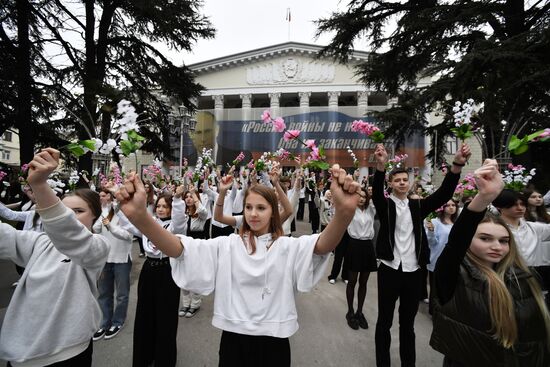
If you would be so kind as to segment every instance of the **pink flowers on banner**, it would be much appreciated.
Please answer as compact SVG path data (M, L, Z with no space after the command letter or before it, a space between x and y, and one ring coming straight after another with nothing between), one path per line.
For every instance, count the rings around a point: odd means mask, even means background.
M283 137L285 141L298 140L305 146L311 150L310 154L306 160L305 165L309 167L324 170L328 169L329 167L328 163L324 162L325 156L323 147L317 147L314 140L310 139L304 142L299 138L300 132L299 130L287 130L286 125L283 118L279 117L273 119L269 110L264 110L261 116L262 121L266 124L272 123L273 131L284 133Z
M283 136L285 141L290 141L295 139L299 136L300 132L299 130L288 130L284 132L284 136Z
M373 124L360 120L356 120L352 122L352 128L351 126L352 131L358 132L366 135L376 143L382 143L385 137L381 130Z

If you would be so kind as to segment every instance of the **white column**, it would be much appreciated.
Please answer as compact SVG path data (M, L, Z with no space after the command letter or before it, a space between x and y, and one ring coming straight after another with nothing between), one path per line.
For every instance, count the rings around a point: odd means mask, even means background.
M337 110L338 108L338 97L340 96L341 92L337 91L329 91L328 93L327 91L328 97L328 106L330 110Z
M311 96L311 92L300 92L298 93L300 100L300 106L301 108L305 108L305 107L309 108L309 97Z
M269 93L270 103L270 107L272 115L273 116L278 116L279 112L280 104L280 100L281 94L282 93L279 92L275 93Z
M214 130L215 137L217 137L219 133L219 121L222 121L224 116L224 95L213 95L212 98L215 102L215 109L214 113L215 117ZM214 161L217 159L218 149L217 138L214 143L213 155L212 157Z
M223 110L224 108L224 95L213 95L212 98L215 102L215 110Z
M358 91L357 94L357 102L358 112L359 116L363 116L367 114L368 108L368 100L369 92L367 91Z
M241 111L242 119L243 121L247 121L253 119L252 117L251 104L252 94L241 94L240 97L242 101L242 107Z

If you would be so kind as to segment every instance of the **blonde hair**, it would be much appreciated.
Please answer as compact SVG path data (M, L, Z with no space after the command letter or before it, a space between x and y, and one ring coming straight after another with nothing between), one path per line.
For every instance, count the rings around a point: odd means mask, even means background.
M488 213L480 223L492 223L503 226L509 234L509 253L498 263L494 269L483 262L468 249L467 255L468 259L480 270L488 284L489 294L489 310L492 327L491 331L496 339L506 348L511 348L516 343L518 336L518 330L513 299L505 283L505 275L510 269L513 273L515 268L519 269L524 272L532 275L532 273L524 262L523 258L519 255L513 234L505 223L501 218ZM534 276L531 276L526 279L532 294L539 308L545 324L547 339L547 347L550 351L550 316L544 300L541 288Z

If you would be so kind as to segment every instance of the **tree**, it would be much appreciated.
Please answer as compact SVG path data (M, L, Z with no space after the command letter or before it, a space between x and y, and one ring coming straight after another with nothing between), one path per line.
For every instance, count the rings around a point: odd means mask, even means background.
M464 102L468 97L485 104L477 119L482 130L478 135L483 145L485 157L508 157L507 142L512 134L525 134L550 125L549 105L550 73L550 2L546 0L527 2L516 0L476 1L466 0L452 1L422 0L400 1L373 1L351 0L346 11L333 13L331 17L319 20L317 34L335 32L331 42L323 49L322 54L332 56L345 63L356 42L366 40L374 51L388 49L384 52L373 52L367 61L358 65L356 72L365 84L386 92L391 97L399 97L399 105L377 115L378 119L391 123L390 133L402 140L411 129L438 130L438 152L443 153L442 140L454 125L452 109L455 100ZM427 111L437 110L445 116L443 124L428 129L424 116ZM418 82L427 78L433 81L426 86Z
M177 1L155 0L134 1L130 0L84 0L80 3L57 0L30 1L30 16L37 21L40 32L34 35L35 42L48 49L49 54L39 53L36 58L50 74L41 76L42 91L48 91L39 97L39 102L65 108L66 114L60 118L53 118L53 113L48 114L41 122L34 122L35 126L62 125L66 131L73 131L76 138L83 139L108 134L110 127L110 117L118 101L123 98L131 100L138 109L147 113L143 115L144 123L142 127L145 135L156 136L155 132L166 130L167 115L170 109L156 91L161 90L192 109L191 99L199 96L202 86L195 82L190 70L183 65L175 65L161 50L162 44L176 51L190 50L194 42L201 38L209 38L215 34L208 19L198 12L202 2L198 0ZM80 158L79 168L91 171L91 156L88 154ZM153 151L169 153L166 144L149 145Z

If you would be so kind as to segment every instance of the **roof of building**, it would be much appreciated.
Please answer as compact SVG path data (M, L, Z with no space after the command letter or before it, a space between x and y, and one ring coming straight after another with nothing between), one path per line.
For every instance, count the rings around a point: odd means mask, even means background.
M198 74L205 72L216 70L220 70L240 65L248 64L262 60L273 58L274 56L291 55L315 55L323 49L323 46L296 42L286 42L283 43L255 49L200 62L188 65L191 70ZM369 56L369 52L361 51L354 51L349 57L349 61L359 61L364 60Z

